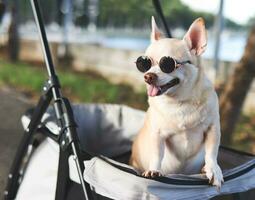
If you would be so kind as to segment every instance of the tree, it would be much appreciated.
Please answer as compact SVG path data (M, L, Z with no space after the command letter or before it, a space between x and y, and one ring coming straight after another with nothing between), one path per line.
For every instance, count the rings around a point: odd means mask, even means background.
M120 0L99 0L99 10L98 23L99 27L111 26L116 27L123 27L127 26L137 28L142 28L150 26L150 19L152 15L156 15L153 5L151 0L145 0L141 1L133 0L126 1ZM162 0L161 3L164 14L167 22L171 28L179 27L187 29L194 20L199 17L203 17L206 21L207 27L212 27L214 20L214 14L199 11L195 11L183 3L179 0L174 0L168 1L166 0ZM233 27L239 27L236 23L226 18L226 27L232 28Z
M19 42L18 23L19 22L18 17L18 0L15 0L13 4L11 10L11 15L12 17L10 25L8 31L8 54L11 61L17 61L19 57L19 51L20 47Z
M222 140L224 144L230 144L232 140L232 135L239 117L243 103L251 85L253 79L255 75L255 24L250 32L248 37L247 42L243 56L240 61L236 66L233 74L227 82L220 98L220 108L221 120Z
M0 1L0 23L1 23L3 15L4 15L5 9L6 7L4 2L2 1Z

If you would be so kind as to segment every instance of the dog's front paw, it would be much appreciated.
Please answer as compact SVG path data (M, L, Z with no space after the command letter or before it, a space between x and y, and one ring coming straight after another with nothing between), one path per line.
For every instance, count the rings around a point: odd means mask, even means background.
M147 178L152 178L162 176L162 175L159 171L153 170L148 170L144 172L143 171L142 176L143 176Z
M204 167L202 169L202 173L203 171L209 180L209 183L217 187L218 191L219 190L223 182L224 182L222 172L218 164L216 163L218 162L206 162Z

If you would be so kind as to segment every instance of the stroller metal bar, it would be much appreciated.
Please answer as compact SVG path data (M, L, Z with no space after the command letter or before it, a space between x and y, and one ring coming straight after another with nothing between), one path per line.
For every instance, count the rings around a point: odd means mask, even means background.
M55 71L53 65L53 63L50 50L48 43L47 36L45 32L44 25L41 15L39 14L40 12L39 4L37 0L31 0L31 2L32 8L36 23L39 33L41 42L42 44L43 52L46 64L47 69L48 71L48 75L51 76L55 76Z
M160 17L162 22L163 22L164 28L167 35L167 37L171 38L172 37L171 32L168 26L164 15L162 9L161 5L159 0L152 0L153 3L156 11L159 16Z
M84 164L83 163L80 158L81 156L80 151L76 151L80 149L78 139L79 141L76 131L76 125L74 119L73 113L69 100L66 98L62 98L62 101L63 109L65 112L64 116L65 122L66 134L69 139L72 151L73 151L74 159L82 187L83 191L84 191L85 199L89 200L92 199L87 196L91 194L88 194L87 191L90 191L89 185L84 181L82 174L82 172L85 168Z
M44 25L40 10L39 4L38 0L30 0L34 16L38 30L42 46L43 53L44 55L44 59L46 64L47 72L48 70L49 81L58 82L58 80L54 67L53 63L49 46L46 33L44 27ZM55 89L55 87L53 87L52 90L54 101L56 102L59 98L61 96L60 91ZM57 103L53 106L57 107L56 112L58 120L61 117L58 111L62 108L61 107L59 103Z
M84 164L81 159L81 150L79 144L74 118L71 107L69 101L62 96L60 90L60 85L54 67L51 56L50 50L47 39L41 14L39 4L37 0L31 0L31 4L38 29L43 49L44 56L49 77L47 81L44 86L44 91L35 109L28 127L24 134L24 135L20 144L11 168L5 193L5 200L11 200L16 197L20 182L21 175L19 170L20 170L28 148L34 138L36 131L39 127L43 115L46 111L51 101L54 100L54 109L58 122L59 127L67 133L67 136L70 142L68 150L62 149L69 157L72 153L74 156L77 169L84 196L86 200L91 199L91 192L89 184L84 180L82 176L82 172L85 168ZM62 136L63 132L61 131L57 141L61 149ZM57 188L58 195L54 196L62 196L64 191L58 190L58 183Z
M58 79L55 72L54 67L51 56L50 48L49 47L47 38L42 17L38 0L31 0L31 3L33 10L34 15L38 29L43 49L46 65L48 72L48 74L54 84L56 81L58 84ZM64 109L69 106L63 98L58 87L53 87L51 88L54 100L54 109L57 117L62 128L64 128L67 123L68 123L67 119L73 118L73 116L70 112L71 108L64 113L63 109ZM74 156L78 161L75 162L82 187L84 193L85 199L89 199L88 198L86 187L88 190L89 188L88 184L84 181L82 174L82 170L84 170L85 169L84 164L80 159L80 149L78 145L76 142L78 143L78 138L77 136L77 139L73 141L71 138L72 144L71 142L72 149ZM77 135L76 128L67 128L69 138L70 137L76 137ZM67 117L63 117L63 114L67 114L64 116L69 116Z

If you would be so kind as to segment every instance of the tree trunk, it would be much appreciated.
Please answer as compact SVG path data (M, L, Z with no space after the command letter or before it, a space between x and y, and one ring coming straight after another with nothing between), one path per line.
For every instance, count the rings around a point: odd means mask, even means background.
M229 79L226 84L221 96L220 97L220 108L221 120L222 142L224 144L230 144L232 141L234 129L240 115L243 103L248 92L250 88L253 78L255 75L255 25L251 30L251 31L248 37L247 42L243 56L241 60L235 68L233 75ZM231 49L228 50L231 51Z
M13 5L11 12L12 16L11 21L8 32L8 53L10 60L15 62L16 61L19 59L19 53L20 47L19 40L18 23L19 19L18 18L18 1L16 0Z
M1 23L3 16L5 12L6 7L4 2L2 1L0 1L0 23Z

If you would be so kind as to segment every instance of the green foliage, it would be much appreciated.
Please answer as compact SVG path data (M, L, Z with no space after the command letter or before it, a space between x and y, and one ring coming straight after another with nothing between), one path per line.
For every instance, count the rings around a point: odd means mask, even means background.
M30 6L30 1L28 0L19 0L19 10L20 22L22 23L28 20L33 18L32 9L31 4Z
M100 76L93 73L77 73L69 71L64 71L60 70L58 73L62 88L64 92L67 97L77 101L87 102L102 103L120 103L129 105L138 108L146 109L147 105L146 100L146 95L143 93L137 93L129 86L124 84L118 85L112 84L105 79ZM42 69L38 67L33 67L29 65L23 63L19 63L13 64L1 60L0 71L0 85L6 84L30 92L40 94L43 84L46 79L46 75Z
M97 23L99 27L119 27L123 28L128 27L139 28L141 29L150 26L150 19L152 15L157 16L153 5L152 0L130 0L126 1L122 0L98 0L99 6L99 14L98 18ZM168 23L170 28L179 27L187 29L193 20L199 17L203 17L205 20L208 28L213 25L215 16L209 13L199 11L195 11L190 8L179 0L161 0L162 7ZM61 24L63 15L60 11L63 0L40 0L43 13L45 23L49 23L52 21L56 21ZM73 1L74 5L74 21L76 25L83 26L87 26L89 21L88 12L88 1L84 0L82 3L77 6L76 1ZM26 0L19 0L20 12L20 20L23 22L29 19L33 19L30 1ZM241 28L241 26L230 20L226 18L225 23L226 27L236 29Z
M127 26L134 27L138 27L142 28L143 26L147 26L150 22L150 18L154 11L153 9L151 0L145 0L141 1L135 0L124 1L120 0L100 0L99 8L98 25L101 26L106 26L123 27Z
M231 29L236 30L242 30L240 29L245 28L245 25L241 25L237 23L236 23L229 19L225 19L225 26Z
M116 27L130 26L131 27L141 28L150 26L150 19L152 15L157 16L151 0L142 0L144 1L132 0L127 1L119 0L100 0L100 5L99 9L100 11L98 19L98 25L101 27L111 26ZM205 19L207 27L211 27L214 22L214 15L209 13L199 11L195 11L191 9L186 5L179 0L162 0L161 2L162 8L168 24L172 28L177 27L181 27L187 29L194 20L199 17L203 17ZM226 18L226 26L230 28L234 28L241 27L234 22Z
M181 27L187 29L194 20L199 17L203 17L205 19L206 23L207 26L210 27L212 26L214 21L214 17L212 14L204 12L200 12L191 10L188 6L184 5L180 0L173 0L171 1L162 1L162 7L164 8L166 17L169 24L169 26L177 27Z

